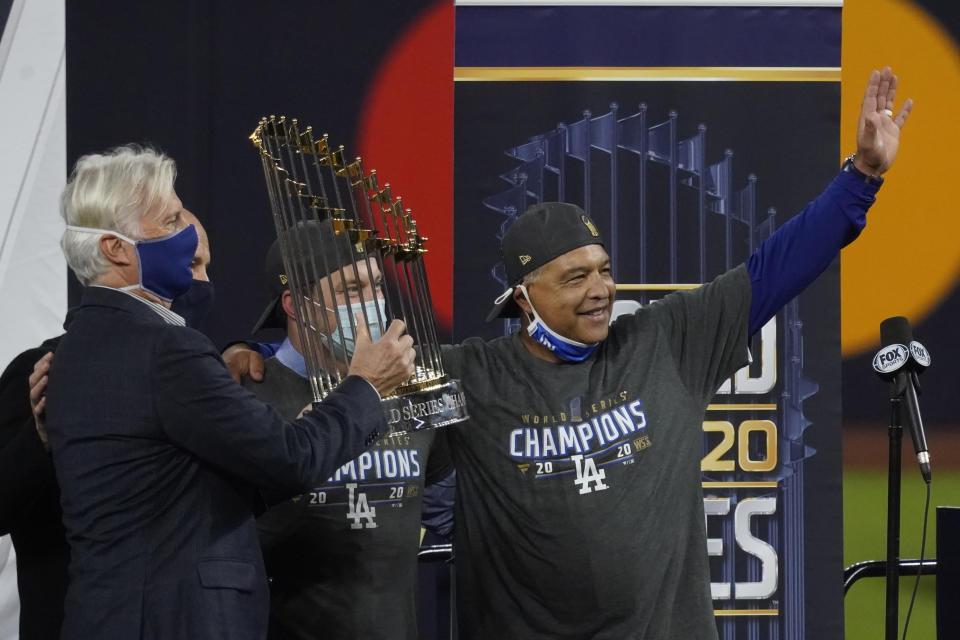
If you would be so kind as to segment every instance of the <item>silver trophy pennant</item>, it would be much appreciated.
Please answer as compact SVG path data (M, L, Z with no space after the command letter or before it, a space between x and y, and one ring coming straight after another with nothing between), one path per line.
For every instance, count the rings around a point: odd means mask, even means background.
M272 116L262 119L250 138L259 150L303 352L315 401L321 401L340 383L348 371L357 329L356 316L360 316L374 339L383 333L393 318L403 319L417 349L416 372L391 395L382 399L390 434L453 424L469 418L459 380L451 379L444 371L437 334L435 316L423 261L426 238L419 234L416 222L399 197L394 198L388 184L380 188L375 170L365 174L359 157L347 164L342 146L333 151L326 134L315 140L311 127L301 128L296 119Z

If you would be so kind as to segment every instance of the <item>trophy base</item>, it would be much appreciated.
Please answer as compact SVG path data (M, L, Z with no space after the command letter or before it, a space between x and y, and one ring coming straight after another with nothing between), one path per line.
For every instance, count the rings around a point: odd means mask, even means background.
M382 435L389 435L445 426L466 420L470 417L467 412L464 394L460 387L459 379L445 379L435 385L399 396L384 397L381 401L387 421L387 433Z

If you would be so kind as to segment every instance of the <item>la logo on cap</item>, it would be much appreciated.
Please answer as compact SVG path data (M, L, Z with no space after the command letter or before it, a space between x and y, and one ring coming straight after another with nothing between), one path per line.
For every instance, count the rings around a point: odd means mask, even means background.
M592 221L585 215L581 215L581 220L588 229L590 231L591 235L595 237L599 237L599 233Z
M525 265L531 261L532 259L533 258L529 255L520 255L519 258L521 265Z

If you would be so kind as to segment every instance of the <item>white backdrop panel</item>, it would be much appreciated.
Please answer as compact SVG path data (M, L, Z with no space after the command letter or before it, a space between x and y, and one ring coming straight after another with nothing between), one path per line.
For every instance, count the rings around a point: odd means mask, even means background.
M66 309L66 267L58 245L63 226L58 214L58 198L66 179L65 34L63 0L14 0L0 43L0 137L5 143L4 153L0 157L0 302L0 366L4 367L17 353L59 333ZM16 640L19 609L16 587L15 559L9 537L0 539L0 640Z

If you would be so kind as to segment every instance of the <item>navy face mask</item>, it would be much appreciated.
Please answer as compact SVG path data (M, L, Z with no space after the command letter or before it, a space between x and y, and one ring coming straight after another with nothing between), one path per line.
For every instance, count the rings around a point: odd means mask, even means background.
M135 241L115 231L67 225L68 230L114 236L134 246L138 256L139 268L139 284L122 287L123 290L141 289L168 303L189 290L193 281L193 275L190 267L198 245L198 235L194 225L189 225L183 229L165 237Z
M215 290L212 282L194 279L187 292L175 298L171 304L171 311L183 317L187 325L192 328L199 329L201 324L207 316L212 308L215 300Z

